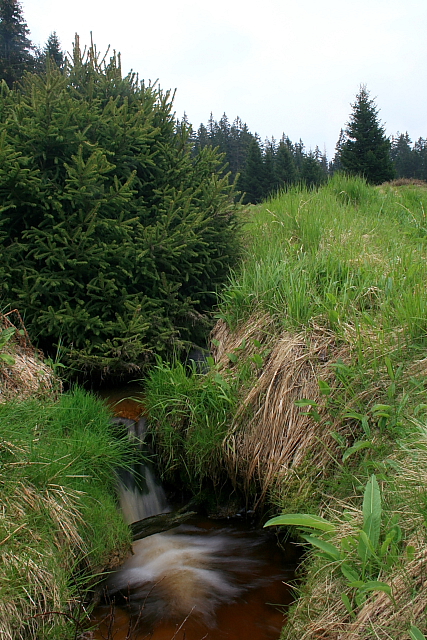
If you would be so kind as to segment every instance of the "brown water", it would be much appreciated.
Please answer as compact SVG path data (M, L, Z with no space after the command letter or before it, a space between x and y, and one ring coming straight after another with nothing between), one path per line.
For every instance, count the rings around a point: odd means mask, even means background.
M238 519L219 521L195 517L187 523L164 533L156 534L134 542L132 554L106 582L104 602L95 610L92 622L94 640L203 640L277 640L285 620L287 606L293 599L288 583L293 580L299 553L292 544L284 551L280 549L270 531L251 529L245 521ZM143 405L121 400L119 391L113 396L110 392L108 399L120 417L136 419L141 415Z
M276 545L274 539L260 531L250 531L243 523L239 526L197 519L188 525L184 525L164 534L157 534L134 543L134 555L130 557L116 575L110 578L111 599L117 601L116 607L106 603L96 609L94 621L98 628L94 636L97 640L109 638L141 640L147 638L159 640L277 640L285 620L286 608L293 598L286 582L293 580L296 556L292 549L286 555Z
M119 388L103 389L97 393L111 408L116 416L134 420L138 420L144 412L142 384L135 382Z

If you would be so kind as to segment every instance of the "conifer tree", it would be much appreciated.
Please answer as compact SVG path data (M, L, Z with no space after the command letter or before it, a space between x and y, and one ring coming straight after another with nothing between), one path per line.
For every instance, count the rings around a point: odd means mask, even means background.
M264 175L264 197L266 197L274 192L278 188L276 176L275 165L275 154L276 150L274 137L272 140L266 140L264 147L263 165L264 165L263 171Z
M321 161L316 157L316 153L310 151L304 158L302 163L301 176L302 180L308 188L318 187L323 182L326 180L326 174L322 166Z
M373 99L370 99L366 86L362 85L357 95L346 131L346 140L341 149L340 160L343 169L346 173L363 175L367 181L373 184L379 184L393 178L394 170L390 154L391 147L390 142L385 135L385 131L378 118L378 110Z
M391 151L391 155L394 165L397 178L415 178L419 173L418 168L417 155L415 150L412 146L412 142L407 132L404 134L397 134L397 136L392 139Z
M346 135L343 129L341 129L338 140L335 147L335 154L332 160L331 165L331 169L332 173L340 171L343 169L341 159L341 153L344 145L346 141Z
M139 82L134 73L123 77L118 55L103 63L92 45L84 56L76 40L73 62L62 71L55 65L48 65L45 74L27 74L19 87L10 90L3 84L0 91L0 265L5 275L0 284L2 300L21 309L34 336L48 353L61 340L68 361L76 366L103 372L129 372L138 370L157 353L177 351L187 342L197 339L208 325L208 313L215 301L215 287L224 281L238 254L234 194L227 177L220 177L221 159L209 145L193 158L189 127L183 122L177 129L170 92Z
M276 153L275 164L276 179L279 188L286 187L296 182L297 178L297 173L294 160L289 146L286 142L285 136L282 136L282 138L279 142L278 148Z
M244 169L239 182L239 187L241 191L245 193L244 202L254 204L260 202L267 194L265 174L265 167L259 141L258 139L253 139L250 144Z
M43 56L48 59L52 60L61 70L63 66L65 61L64 51L61 48L61 44L59 38L54 30L49 36L45 46L43 50Z
M18 0L0 0L0 80L4 79L10 88L15 81L20 80L24 71L33 69L34 65L34 58L32 54L33 46L29 38L29 30L24 20L21 6Z
M416 157L416 173L415 177L419 179L427 181L427 140L421 137L414 143L414 150Z

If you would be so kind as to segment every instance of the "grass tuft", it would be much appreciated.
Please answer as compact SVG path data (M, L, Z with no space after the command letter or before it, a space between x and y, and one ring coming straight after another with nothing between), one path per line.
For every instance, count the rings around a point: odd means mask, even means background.
M0 635L9 640L36 638L73 638L85 613L81 607L88 584L93 586L96 574L108 563L112 552L130 544L129 532L117 508L115 498L116 470L129 452L128 440L114 435L110 414L102 402L80 389L76 388L55 401L51 399L18 401L14 400L0 406L0 431L2 435L0 446L0 481L2 488L0 522Z

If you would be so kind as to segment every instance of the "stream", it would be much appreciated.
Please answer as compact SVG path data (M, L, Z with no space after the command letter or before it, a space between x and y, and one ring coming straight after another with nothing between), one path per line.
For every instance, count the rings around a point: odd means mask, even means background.
M195 515L183 523L167 531L151 535L134 542L131 556L106 580L103 600L94 612L91 625L94 640L277 640L285 620L287 606L293 599L288 583L293 581L299 554L295 545L289 544L283 549L279 548L272 532L253 527L242 517L215 519ZM170 510L165 494L151 469L143 468L145 479L142 486L130 474L122 476L119 494L121 508L128 524ZM142 405L117 394L105 394L117 415L138 437L143 438L146 420L141 417Z

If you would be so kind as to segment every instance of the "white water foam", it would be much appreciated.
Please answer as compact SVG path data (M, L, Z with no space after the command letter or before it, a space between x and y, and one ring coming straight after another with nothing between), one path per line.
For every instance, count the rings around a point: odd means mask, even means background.
M251 547L258 546L259 541L242 538L230 529L204 531L198 528L182 525L168 532L156 534L135 542L133 546L133 554L116 574L109 579L107 589L110 596L119 593L125 599L133 614L139 617L142 622L150 626L166 620L182 620L190 614L201 618L213 627L215 623L215 610L220 604L233 602L252 586L260 583L257 573L260 566L259 561L249 557Z
M182 621L188 616L201 619L211 627L215 627L215 611L220 605L234 601L243 595L249 588L260 584L259 571L262 563L251 556L251 551L262 543L262 536L242 535L232 528L210 529L182 525L167 532L155 534L134 542L133 554L107 582L106 595L121 604L125 604L144 626L152 628L158 623L166 621ZM128 470L122 472L119 490L120 505L127 523L132 523L154 515L170 511L164 491L147 465L138 465L133 474ZM128 428L130 435L143 445L146 428L145 418L137 422L122 420Z

